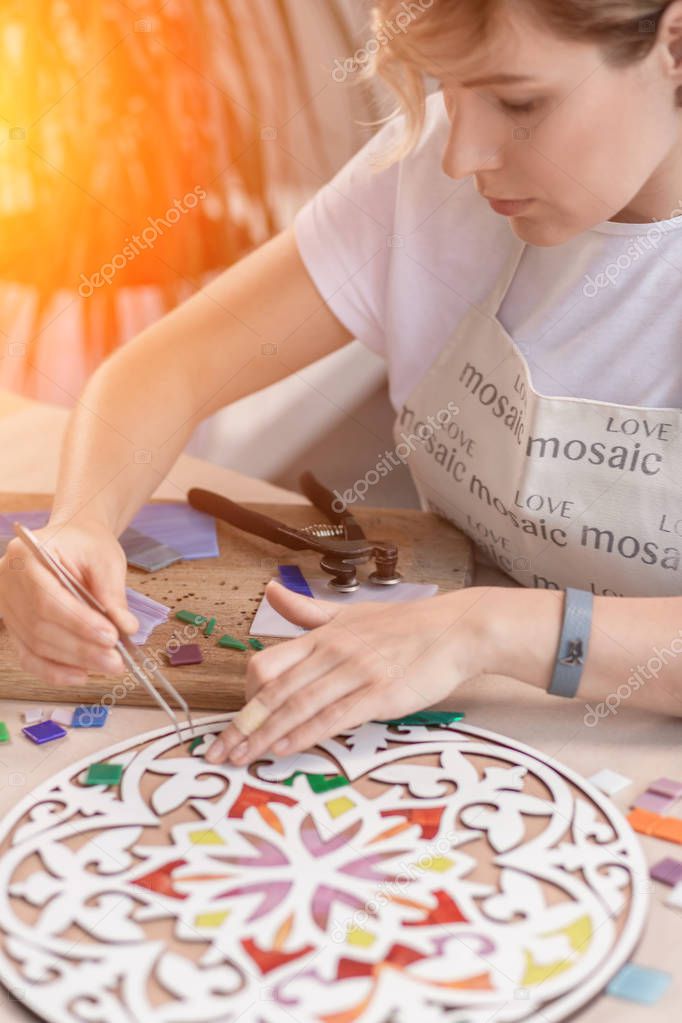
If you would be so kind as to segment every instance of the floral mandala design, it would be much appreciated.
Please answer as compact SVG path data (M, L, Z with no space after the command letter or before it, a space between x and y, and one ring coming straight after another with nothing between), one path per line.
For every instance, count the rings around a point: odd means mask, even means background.
M457 1023L563 1020L601 990L633 950L645 919L648 873L637 839L610 802L576 774L526 747L471 726L391 726L371 722L288 758L264 757L249 769L211 765L167 728L121 744L100 756L125 768L118 788L83 785L89 758L40 786L3 822L0 853L0 978L15 998L52 1023L404 1023ZM200 721L198 733L209 736L220 731L229 714Z

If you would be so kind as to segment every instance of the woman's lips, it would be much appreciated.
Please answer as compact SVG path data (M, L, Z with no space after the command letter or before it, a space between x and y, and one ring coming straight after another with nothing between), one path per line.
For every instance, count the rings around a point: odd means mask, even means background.
M516 200L499 200L487 197L491 207L498 214L509 217L517 216L524 212L533 201L532 199Z

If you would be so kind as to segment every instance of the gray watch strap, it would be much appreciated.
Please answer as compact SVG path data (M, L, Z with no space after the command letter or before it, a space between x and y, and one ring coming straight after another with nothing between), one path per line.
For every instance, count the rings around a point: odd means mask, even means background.
M571 698L576 696L588 652L594 598L592 592L578 589L566 588L562 629L553 676L547 691L551 694Z

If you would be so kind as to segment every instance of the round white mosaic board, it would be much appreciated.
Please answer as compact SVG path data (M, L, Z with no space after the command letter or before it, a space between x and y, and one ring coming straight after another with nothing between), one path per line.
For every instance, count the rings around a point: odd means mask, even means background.
M141 735L76 764L35 789L0 825L0 978L12 995L50 1023L353 1023L468 1023L563 1020L599 993L630 955L639 937L647 910L648 873L638 839L610 801L576 773L509 739L468 725L396 727L371 722L291 757L262 759L249 768L210 765L170 728ZM124 766L119 787L83 785L89 763L104 761ZM197 732L211 739L232 715L199 721Z

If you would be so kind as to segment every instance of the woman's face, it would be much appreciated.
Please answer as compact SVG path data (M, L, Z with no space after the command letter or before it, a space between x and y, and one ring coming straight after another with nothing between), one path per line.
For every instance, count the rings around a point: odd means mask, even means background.
M514 16L500 22L484 58L477 56L458 62L456 71L438 72L451 128L442 169L455 180L473 175L477 190L488 199L529 200L523 207L499 206L495 211L509 217L512 229L521 239L539 246L559 245L599 223L614 218L635 223L672 218L682 197L681 113L675 102L676 86L668 50L659 42L645 60L621 68L608 64L599 46L561 39L516 9ZM501 80L509 75L525 77L523 81Z

